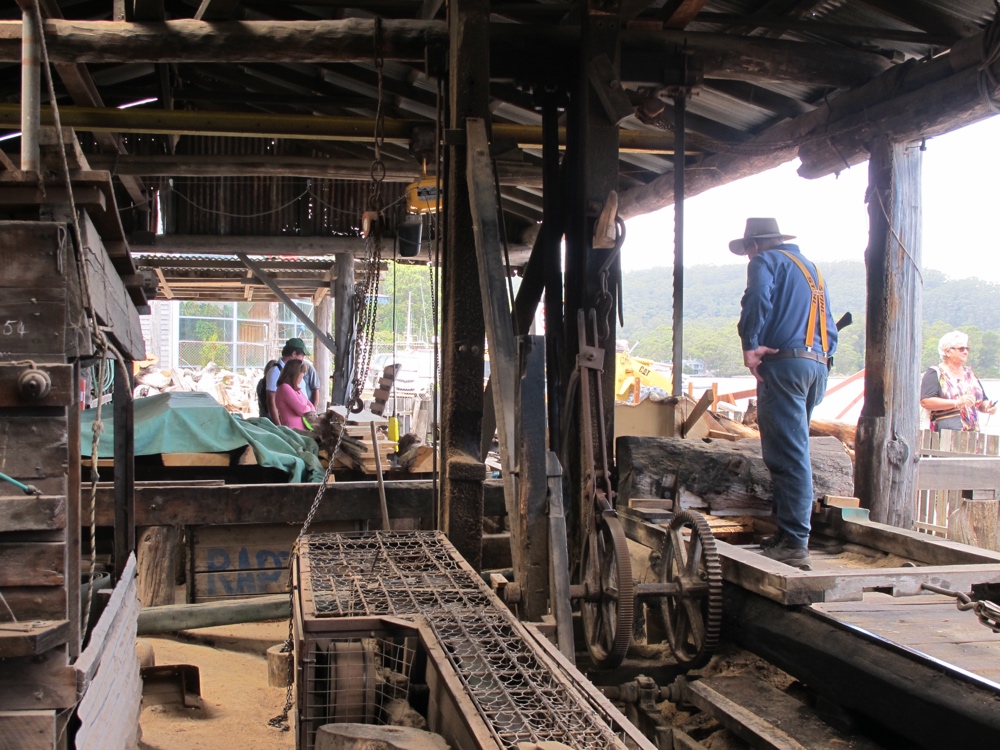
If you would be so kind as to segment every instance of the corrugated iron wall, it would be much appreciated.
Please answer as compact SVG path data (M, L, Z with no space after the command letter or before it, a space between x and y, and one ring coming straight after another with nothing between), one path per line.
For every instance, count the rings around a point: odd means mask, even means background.
M371 182L287 177L173 177L173 225L177 234L240 235L270 236L283 235L324 236L358 234L362 212L367 208ZM221 155L278 157L283 156L312 156L318 159L330 157L312 151L294 141L265 138L244 138L209 136L184 136L178 144L176 156ZM397 221L403 212L402 203L394 204L404 196L406 185L399 183L382 183L382 204L393 207L385 211L385 232L394 234ZM167 179L161 179L160 189L164 191L170 190Z

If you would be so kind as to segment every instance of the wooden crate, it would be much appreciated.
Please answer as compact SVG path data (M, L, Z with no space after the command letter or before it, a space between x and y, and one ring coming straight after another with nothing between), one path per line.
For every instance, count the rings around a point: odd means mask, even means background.
M203 526L190 527L189 540L190 555L188 597L190 602L201 602L284 593L288 590L288 562L292 547L300 529L300 525L284 524L242 524L237 525ZM353 531L358 528L355 522L323 522L310 527L318 531Z

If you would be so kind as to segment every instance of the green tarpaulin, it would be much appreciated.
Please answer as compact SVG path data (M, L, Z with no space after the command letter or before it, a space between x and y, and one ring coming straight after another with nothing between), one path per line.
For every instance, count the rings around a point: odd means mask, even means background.
M280 469L288 473L290 483L319 482L323 478L324 470L317 456L318 448L317 442L288 428L275 425L267 419L243 419L228 412L210 394L194 392L171 392L134 400L134 452L136 456L166 453L194 453L230 451L250 445L259 465ZM114 457L113 406L108 404L102 407L101 416L103 428L98 448L99 457ZM96 409L88 409L81 414L81 446L83 455L89 455Z

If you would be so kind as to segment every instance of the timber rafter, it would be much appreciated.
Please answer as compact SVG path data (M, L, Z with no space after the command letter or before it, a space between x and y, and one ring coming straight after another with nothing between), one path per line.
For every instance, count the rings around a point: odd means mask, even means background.
M299 5L263 0L172 0L123 3L135 12L128 20L103 19L74 1L44 0L48 53L64 73L62 86L75 102L92 104L88 111L64 107L64 122L83 115L72 127L94 135L88 153L94 167L111 170L136 201L139 186L175 176L194 178L366 180L377 86L372 64L374 19L343 16L350 0ZM621 81L636 106L653 105L640 119L662 130L654 133L626 120L621 131L621 204L628 213L652 211L672 202L672 110L666 105L656 114L656 91L670 84L670 72L682 49L702 72L704 84L688 102L688 140L700 165L687 182L690 195L798 156L804 160L802 174L812 178L866 159L865 142L881 130L909 137L926 127L932 135L984 116L980 107L953 90L941 93L964 113L952 118L931 112L928 96L919 111L908 111L914 127L903 128L892 113L900 95L924 89L926 72L942 53L955 72L966 69L981 26L991 17L992 7L973 8L969 3L887 0L834 4L805 0L758 0L739 12L705 0L628 0L622 4ZM539 158L540 86L567 85L579 54L581 16L575 2L492 2L489 30L493 138L518 141L520 162L498 162L505 212L518 233L541 217ZM367 12L381 15L385 102L389 181L408 182L423 171L406 153L413 124L433 125L437 105L436 82L449 45L443 3L433 0L382 0L362 5ZM237 150L172 157L178 139L190 134L295 139L312 143L287 160L283 174L277 163ZM0 11L0 62L20 60L21 32L19 14ZM110 109L151 96L156 98L147 111ZM12 113L0 112L0 126L18 127ZM167 148L133 146L151 136ZM860 106L853 105L857 91L867 91ZM882 115L873 119L870 112L888 102ZM130 153L114 146L117 132ZM77 13L89 19L57 18ZM336 121L335 133L321 131ZM106 154L91 154L96 143ZM17 98L11 85L6 101Z

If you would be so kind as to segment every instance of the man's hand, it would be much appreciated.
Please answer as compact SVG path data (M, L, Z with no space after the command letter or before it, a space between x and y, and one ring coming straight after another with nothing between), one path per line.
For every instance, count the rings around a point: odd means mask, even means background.
M763 377L758 373L758 368L762 361L764 354L775 354L780 350L764 346L760 346L752 350L746 350L743 352L744 364L750 371L758 382L763 382Z

